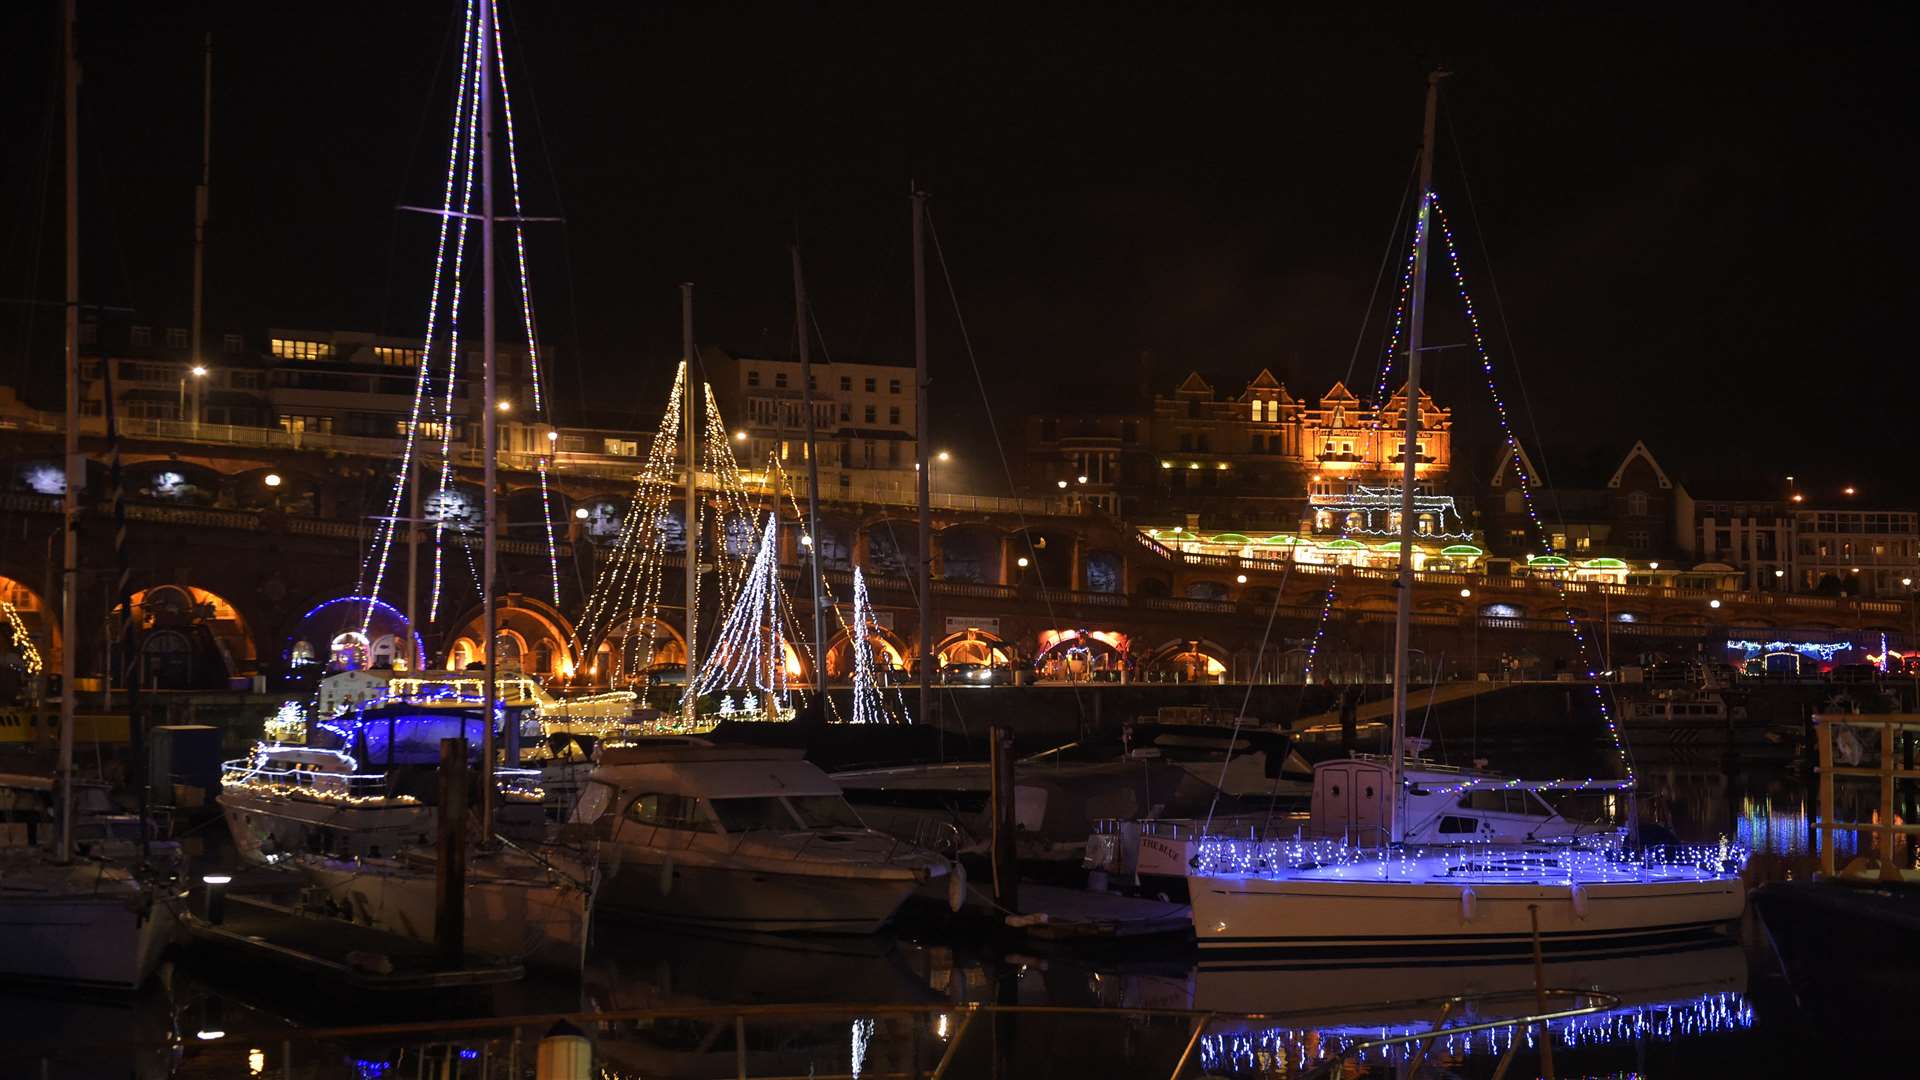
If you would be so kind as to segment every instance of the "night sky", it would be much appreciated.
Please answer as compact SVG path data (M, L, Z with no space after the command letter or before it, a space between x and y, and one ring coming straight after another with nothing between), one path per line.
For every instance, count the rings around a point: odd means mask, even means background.
M1234 393L1263 365L1309 396L1346 374L1358 340L1355 382L1370 384L1382 335L1369 295L1417 149L1425 70L1446 63L1437 190L1454 215L1504 388L1549 446L1624 448L1641 437L1703 496L1786 472L1888 504L1920 497L1904 453L1916 386L1910 325L1916 308L1903 211L1919 165L1910 81L1913 20L1877 14L1768 15L1733 7L1683 20L1567 6L1550 15L1284 17L1253 7L1118 14L1107 5L963 6L506 4L504 8L530 212L566 215L535 235L535 289L545 337L562 355L555 383L562 418L585 402L650 424L678 351L677 281L696 281L701 341L776 356L793 350L787 244L798 235L827 354L910 362L909 177L925 186L997 421L1013 440L1020 410L1122 400L1146 349L1162 393L1193 368ZM438 201L458 18L455 2L180 5L83 1L85 292L158 325L186 325L203 32L217 38L208 324L421 331L432 251L432 221L392 207ZM55 3L12 4L3 18L6 169L0 184L0 297L59 296L58 117ZM952 446L981 488L1000 486L986 416L937 267L932 270L935 446ZM1483 382L1459 350L1439 355L1434 380L1466 443L1492 441ZM1436 275L1433 344L1463 340L1444 276ZM19 364L27 308L0 310L0 354ZM35 358L35 392L52 391L57 356Z

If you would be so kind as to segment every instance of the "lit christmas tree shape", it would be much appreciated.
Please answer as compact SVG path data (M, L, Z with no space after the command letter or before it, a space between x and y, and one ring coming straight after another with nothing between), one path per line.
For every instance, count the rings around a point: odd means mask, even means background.
M742 693L746 704L729 718L748 720L785 720L793 717L787 661L789 648L783 616L785 606L777 555L777 516L769 512L752 563L698 675L690 678L685 693L696 698L721 692L726 703L734 690Z

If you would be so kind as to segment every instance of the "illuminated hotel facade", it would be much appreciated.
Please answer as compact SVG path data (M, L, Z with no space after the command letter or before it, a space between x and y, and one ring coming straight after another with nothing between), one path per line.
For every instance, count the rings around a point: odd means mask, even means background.
M1032 416L1027 425L1029 494L1050 496L1063 491L1087 508L1155 526L1262 532L1313 528L1314 517L1307 511L1310 496L1343 496L1363 488L1398 488L1402 476L1407 400L1403 389L1375 408L1338 382L1316 399L1297 398L1265 368L1238 393L1222 395L1197 372L1189 374L1170 395L1154 395L1146 412ZM1418 492L1428 495L1444 492L1452 463L1452 415L1422 392L1416 470Z

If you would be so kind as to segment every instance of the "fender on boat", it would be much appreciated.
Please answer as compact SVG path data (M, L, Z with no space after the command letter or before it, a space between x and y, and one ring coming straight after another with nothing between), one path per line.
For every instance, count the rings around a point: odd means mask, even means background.
M1460 896L1461 918L1463 923L1470 923L1475 919L1477 912L1477 895L1471 886L1467 886L1462 889Z

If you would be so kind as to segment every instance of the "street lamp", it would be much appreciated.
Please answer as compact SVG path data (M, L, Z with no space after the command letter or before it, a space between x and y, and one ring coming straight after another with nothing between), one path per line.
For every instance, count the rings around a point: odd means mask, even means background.
M1021 556L1016 559L1017 566L1023 569L1028 567L1031 564L1029 558L1025 556Z
M1088 477L1085 475L1079 475L1077 478L1077 483L1085 485L1088 481Z
M190 422L192 433L197 434L199 423L201 388L200 380L204 380L209 373L208 368L200 364L195 364L190 367L180 380L178 414L180 419ZM193 406L190 413L188 406L188 376L195 380L193 391Z
M748 436L746 430L736 430L734 433L734 439L738 442L745 442Z
M1713 599L1708 602L1711 609L1718 609L1722 606L1722 602L1717 599Z
M1472 589L1464 587L1460 589L1459 594L1462 599L1471 597L1472 593Z
M276 488L280 486L283 481L281 476L276 473L268 473L263 478L263 483L270 488Z
M512 401L503 399L497 402L497 410L502 413L507 413L512 411Z
M1237 575L1236 582L1243 585L1247 583L1248 579L1247 575L1243 573Z
M577 507L574 512L574 517L578 520L587 520L590 515L587 507Z

